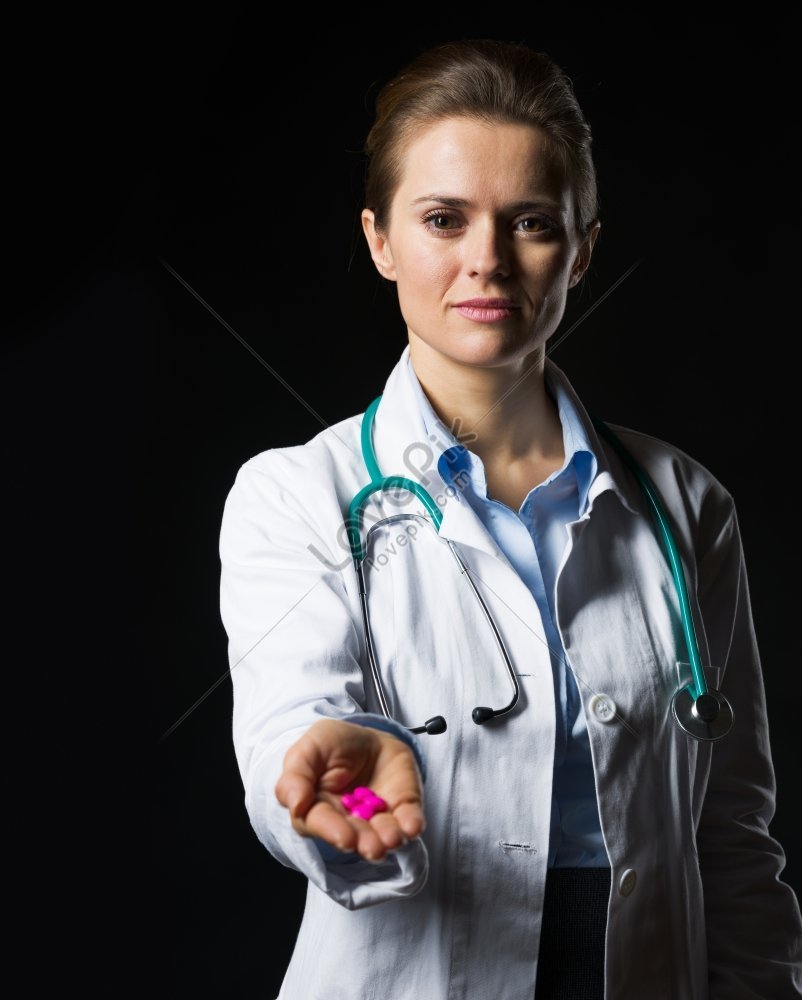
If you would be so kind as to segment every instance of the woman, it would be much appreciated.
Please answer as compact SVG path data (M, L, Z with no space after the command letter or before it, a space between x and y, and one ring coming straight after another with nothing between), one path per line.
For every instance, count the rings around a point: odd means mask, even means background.
M228 634L234 690L234 740L252 825L272 856L309 878L306 911L280 998L448 998L788 998L802 995L802 922L796 897L778 878L785 856L769 833L774 787L762 684L733 499L705 468L667 443L594 420L545 349L587 267L600 230L590 132L567 77L547 56L517 45L478 41L447 44L423 54L382 90L367 143L368 165L363 230L378 273L396 286L409 341L375 405L298 446L269 450L244 464L228 497L221 532L221 609ZM342 796L365 785L383 800L376 814L355 815ZM674 562L662 525L675 537Z

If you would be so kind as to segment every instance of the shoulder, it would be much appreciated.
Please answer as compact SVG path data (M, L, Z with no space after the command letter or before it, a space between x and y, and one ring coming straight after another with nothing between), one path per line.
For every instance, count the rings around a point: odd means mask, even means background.
M668 474L685 482L706 491L711 489L727 494L726 488L704 464L686 451L671 442L639 430L610 423L611 428L637 460L646 468L661 476Z
M689 517L707 507L712 507L722 511L732 509L732 498L728 490L704 464L678 446L656 436L633 428L605 421L606 426L620 442L635 462L649 477L672 508L687 509ZM602 466L608 464L616 479L627 496L636 496L640 488L613 445L605 440L595 418L586 408L567 376L551 359L547 359L546 376L549 385L570 404L599 452L598 457Z
M224 539L246 535L273 540L296 536L324 538L328 546L338 546L335 540L351 498L366 481L367 476L361 455L360 436L362 414L357 414L326 428L303 444L271 448L256 454L240 465L225 499L221 530Z
M267 486L278 486L292 491L348 475L348 470L357 470L361 463L360 430L363 414L359 413L324 429L305 443L271 448L256 454L242 464L238 472L238 478L250 478Z
M734 519L735 511L734 499L727 487L700 461L676 445L653 435L627 427L611 424L611 428L640 467L648 476L665 506L675 519L685 523L693 536L715 535Z

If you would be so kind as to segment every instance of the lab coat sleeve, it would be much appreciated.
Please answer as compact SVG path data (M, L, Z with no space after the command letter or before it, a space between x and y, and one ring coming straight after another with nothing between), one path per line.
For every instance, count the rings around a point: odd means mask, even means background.
M775 810L775 787L763 679L751 612L747 576L736 513L730 501L729 513L723 521L724 527L712 533L716 540L700 560L698 592L713 664L724 669L720 687L733 706L734 722L730 735L713 744L709 777L697 831L697 846L704 891L711 1000L788 1000L802 996L802 923L798 902L792 889L778 878L785 864L783 849L768 831Z
M422 840L415 838L377 864L321 849L313 838L304 838L292 829L287 810L277 801L274 790L288 749L311 724L323 718L336 718L385 728L396 727L399 737L410 743L410 735L395 723L364 711L363 680L359 659L360 641L345 588L343 551L334 551L338 509L324 468L318 476L306 475L297 449L275 449L242 465L225 501L220 534L221 585L219 610L229 641L229 662L233 691L233 742L245 794L245 808L258 839L279 862L304 874L315 886L346 908L355 909L416 893L426 881L429 860Z

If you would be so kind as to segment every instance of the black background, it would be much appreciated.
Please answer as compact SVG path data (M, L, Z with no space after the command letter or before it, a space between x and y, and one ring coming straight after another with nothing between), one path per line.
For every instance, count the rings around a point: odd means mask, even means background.
M789 12L710 18L674 9L670 14L565 8L565 12L474 19L457 10L388 9L389 26L378 26L375 10L358 6L340 14L281 14L235 5L122 13L107 21L73 11L37 28L22 24L8 36L24 55L17 60L6 125L12 181L7 185L13 262L7 272L6 401L18 432L18 471L31 492L23 503L39 520L73 508L52 503L38 484L55 478L76 501L64 584L65 602L80 586L81 658L101 653L91 623L102 614L114 640L69 687L54 680L56 694L91 719L96 779L81 804L116 818L92 836L111 882L100 892L110 907L147 901L136 927L137 972L149 968L149 996L272 998L278 989L302 912L304 878L279 866L253 836L231 745L231 684L218 608L221 507L239 465L270 446L301 443L323 427L362 410L380 389L406 341L394 301L375 276L358 228L363 161L360 152L377 86L425 46L456 37L487 36L522 41L549 52L570 74L594 130L603 230L582 290L568 303L564 332L630 268L629 276L553 352L588 406L604 417L673 441L703 462L735 495L752 588L754 618L761 647L779 797L772 829L788 853L784 877L800 893L802 828L796 797L799 744L795 478L797 371L789 353L797 326L798 163L793 148L796 23ZM125 751L113 748L97 767L97 746L135 748L130 789L121 793L117 766ZM116 851L124 826L145 824L135 852ZM97 542L89 561L81 539Z

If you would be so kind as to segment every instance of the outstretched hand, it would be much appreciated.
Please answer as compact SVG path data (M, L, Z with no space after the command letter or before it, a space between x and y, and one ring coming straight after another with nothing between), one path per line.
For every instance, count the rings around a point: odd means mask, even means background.
M284 769L275 789L277 800L289 810L293 827L300 835L320 838L343 852L355 852L367 860L377 861L421 833L425 826L422 804L422 780L414 754L407 744L389 733L345 721L324 719L314 724L285 754ZM366 820L347 812L340 801L341 795L359 785L371 787L387 803L387 809Z

